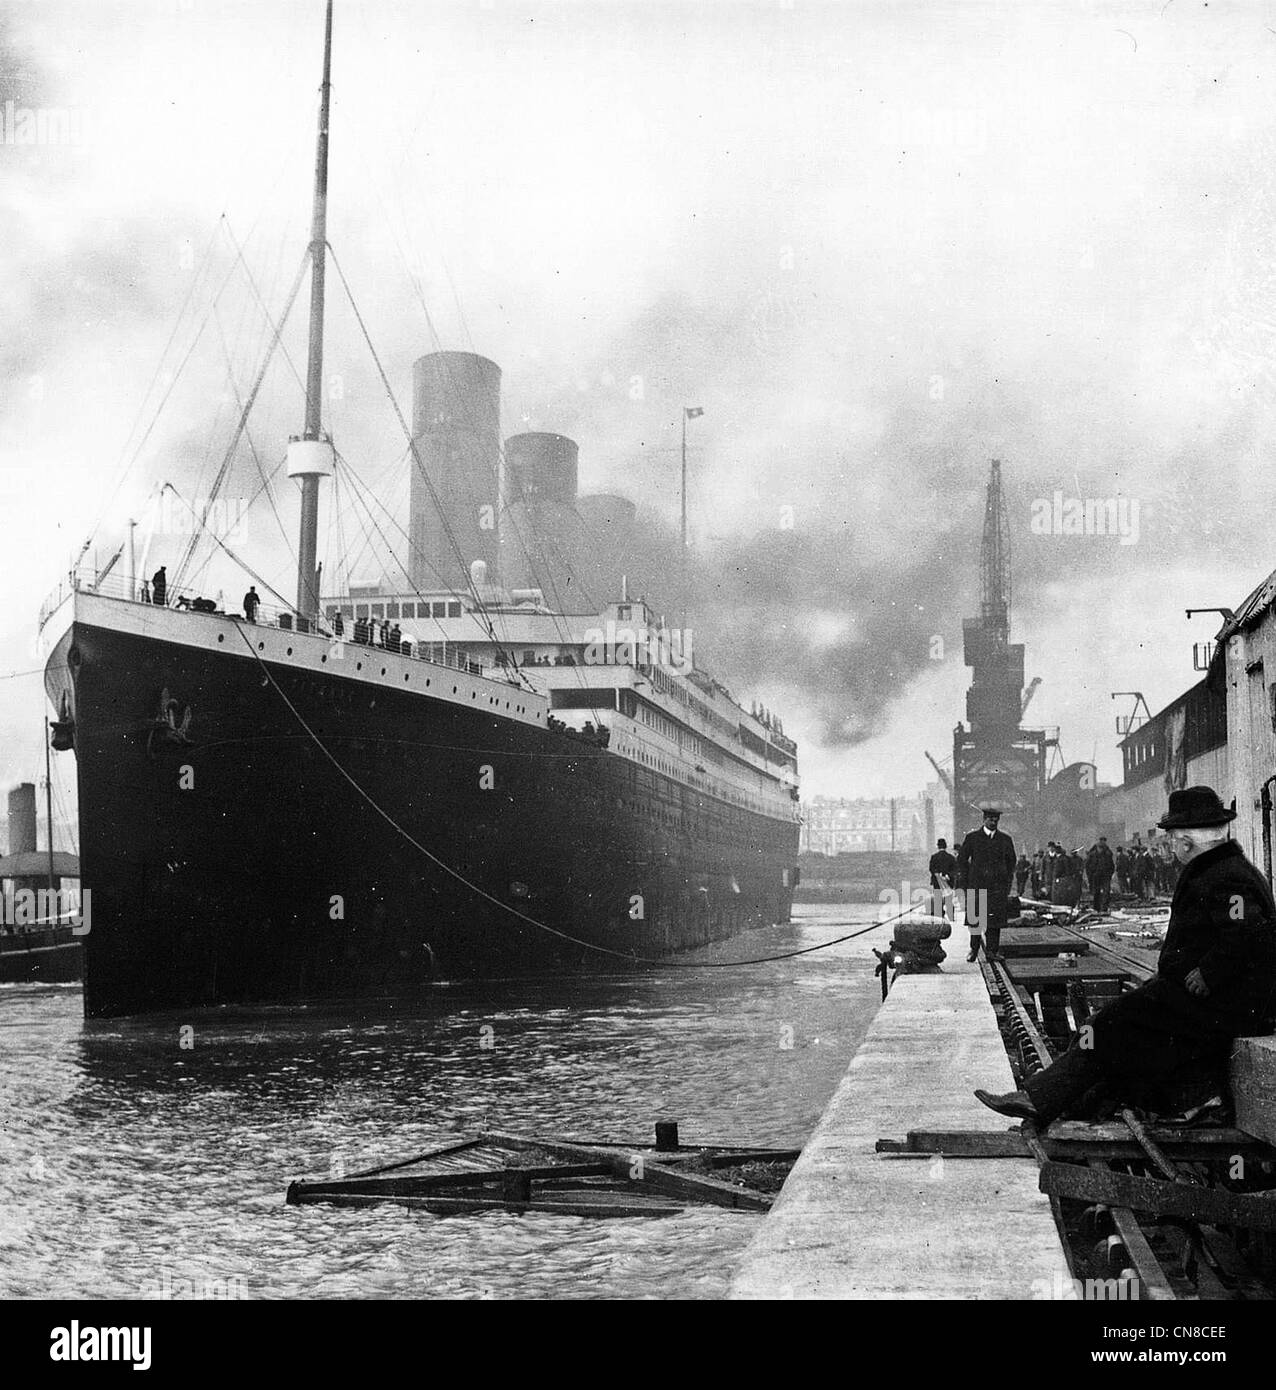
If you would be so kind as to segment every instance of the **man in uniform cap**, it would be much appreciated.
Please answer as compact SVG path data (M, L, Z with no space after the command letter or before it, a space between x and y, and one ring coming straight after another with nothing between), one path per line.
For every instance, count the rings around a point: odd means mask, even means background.
M976 960L982 936L986 956L993 959L999 952L1000 932L1007 922L1009 896L1016 862L1016 852L1011 837L998 829L1001 810L993 805L982 808L983 826L965 836L957 857L957 886L965 890L966 920L971 932L970 961Z
M976 1090L976 1097L998 1113L1043 1124L1070 1112L1096 1087L1103 1099L1169 1113L1223 1091L1233 1038L1271 1033L1276 1025L1276 909L1268 883L1229 836L1227 825L1235 816L1208 786L1171 792L1168 812L1161 820L1181 869L1155 978L1104 1007L1058 1060L1025 1081L1025 1089L999 1096Z

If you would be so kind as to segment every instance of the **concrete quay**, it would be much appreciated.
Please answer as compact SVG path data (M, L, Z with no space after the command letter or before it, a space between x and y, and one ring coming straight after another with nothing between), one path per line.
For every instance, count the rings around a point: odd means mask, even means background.
M878 1154L877 1138L903 1138L911 1129L1004 1131L1014 1124L986 1109L971 1094L976 1086L998 1091L1013 1089L1013 1078L982 976L963 959L964 933L952 940L942 974L902 976L892 988L774 1206L746 1251L730 1292L733 1299L1042 1299L1066 1297L1073 1284L1047 1196L1038 1190L1038 1165L1030 1158L998 1159Z

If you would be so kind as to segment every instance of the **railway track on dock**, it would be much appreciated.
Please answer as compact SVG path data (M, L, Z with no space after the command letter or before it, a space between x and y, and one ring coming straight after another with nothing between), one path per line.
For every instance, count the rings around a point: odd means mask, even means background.
M1148 959L1146 955L1121 946L1113 942L1101 940L1095 935L1065 924L1057 924L1057 928L1087 945L1091 954L1099 956L1120 966L1131 973L1140 984L1151 978L1156 972L1155 962Z
M1147 1125L1126 1108L1111 1125L1054 1124L1043 1133L1025 1122L1018 1137L1024 1149L1037 1160L1074 1279L1087 1295L1159 1301L1185 1299L1272 1300L1276 1276L1276 1194L1238 1192L1223 1183L1224 1170L1233 1177L1248 1164L1271 1169L1272 1149L1238 1130ZM1055 1050L1041 1029L1033 994L1015 981L1003 963L984 963L981 968L1019 1081L1050 1064ZM1096 955L1139 983L1155 973L1148 961L1068 927ZM1067 990L1067 1005L1079 1027L1088 1013L1081 987Z

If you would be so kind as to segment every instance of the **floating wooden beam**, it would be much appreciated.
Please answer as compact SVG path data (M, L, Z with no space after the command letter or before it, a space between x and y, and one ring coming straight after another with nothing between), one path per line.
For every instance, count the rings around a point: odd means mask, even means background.
M684 1172L680 1166L667 1165L641 1153L633 1154L596 1149L581 1145L570 1145L555 1141L525 1140L520 1137L501 1133L490 1133L485 1138L515 1147L533 1148L579 1161L606 1163L614 1177L649 1187L652 1191L668 1196L680 1196L737 1210L768 1211L772 1204L772 1198L705 1176Z

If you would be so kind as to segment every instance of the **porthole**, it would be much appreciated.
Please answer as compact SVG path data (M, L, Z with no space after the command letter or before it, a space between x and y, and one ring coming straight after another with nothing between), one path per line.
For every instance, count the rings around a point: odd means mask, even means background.
M258 642L258 650L263 652L264 648L264 642Z
M362 671L362 663L358 662L356 666L356 671Z
M408 682L410 678L410 673L405 672L403 676L404 682Z
M293 656L293 648L289 646L286 650L286 656Z
M385 676L387 673L387 668L383 667L381 669L381 676Z
M218 640L219 644L224 643L225 639L225 635L220 633L218 635Z

